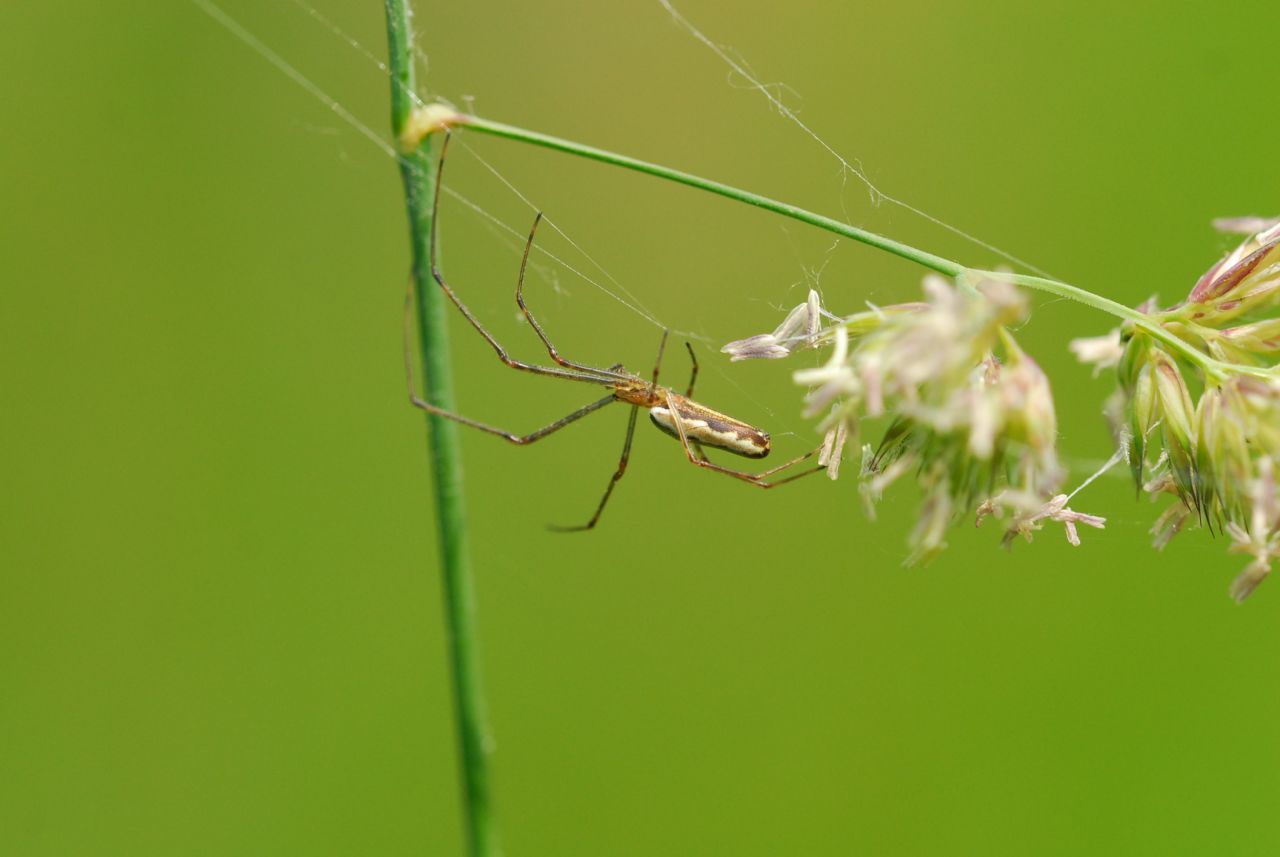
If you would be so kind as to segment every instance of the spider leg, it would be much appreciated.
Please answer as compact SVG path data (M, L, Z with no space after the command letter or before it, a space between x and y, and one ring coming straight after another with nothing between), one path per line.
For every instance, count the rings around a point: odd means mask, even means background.
M419 396L416 390L411 344L412 334L411 312L413 278L405 298L404 339L403 343L406 385L410 403L421 410L500 437L516 445L525 445L536 441L615 401L615 397L611 394L589 404L550 424L525 435L520 435L483 423L432 404Z
M445 158L449 137L445 138L438 167L433 199L428 253L431 275L443 292L468 322L492 347L501 361L509 367L541 375L566 378L591 383L607 385L619 377L619 373L569 362L562 359L552 350L552 356L563 368L543 367L513 359L506 350L461 300L444 278L438 267L437 237L439 217L438 213ZM533 236L531 231L521 266L521 282ZM529 316L543 342L547 341L536 321Z
M412 405L427 412L500 437L516 445L528 445L618 400L611 395L604 397L581 408L550 424L525 435L518 435L503 429L488 425L459 414L440 408L411 393L410 400Z
M824 470L822 465L770 482L767 478L815 456L822 449L820 447L760 473L754 474L726 467L709 460L700 446L696 455L694 449L694 443L688 437L678 410L668 395L667 404L680 441L691 464L732 477L764 489L776 487Z
M692 370L689 384L685 396L691 398L698 371L698 363L690 343L686 341L685 345L692 360ZM652 395L656 389L658 373L667 339L667 331L664 331L660 346L650 389ZM690 444L700 460L707 460L707 456L702 444L695 440L689 440Z
M692 370L689 384L685 396L691 399L698 371L698 364L690 342L685 343L692 362ZM689 443L696 452L698 458L705 461L707 456L702 444L695 440L690 440ZM662 358L662 353L666 343L666 331L664 335L660 346L658 359L659 365ZM650 392L656 387L658 368L656 364Z
M657 388L657 383L668 337L669 331L664 328L662 335L656 357L649 390L650 395L653 395Z
M689 383L685 394L686 398L692 399L695 383L698 375L699 365L691 343L686 341L685 345L691 359L692 367Z
M525 275L530 254L538 227L544 215L539 211L535 216L523 253L518 275L516 291L516 301L519 308L545 347L553 361L561 366L577 371L591 373L614 373L614 369L605 370L568 360L561 355L550 340L542 326L525 303L523 292ZM441 167L443 169L443 152Z
M633 406L629 418L622 452L616 469L593 515L586 524L575 526L548 525L549 529L559 532L575 532L593 529L596 525L616 485L624 475L628 464L636 422L639 411L638 407Z

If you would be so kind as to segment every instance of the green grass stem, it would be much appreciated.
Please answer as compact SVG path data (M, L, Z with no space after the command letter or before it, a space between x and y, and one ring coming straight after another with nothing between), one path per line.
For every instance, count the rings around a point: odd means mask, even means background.
M603 149L480 117L441 109L448 116L446 124L461 126L490 135L539 146L624 168L712 193L779 214L890 253L957 280L967 273L1008 281L1024 287L1073 300L1127 322L1141 329L1214 377L1242 374L1258 377L1275 377L1268 369L1222 362L1211 357L1175 335L1146 314L1074 285L1043 277L974 270L962 264L827 216L720 182Z
M460 448L455 423L428 413L427 418L434 487L446 635L458 739L465 836L470 857L492 857L498 853L497 830L490 789L487 743L488 730L482 687L474 589L467 536ZM430 238L435 173L430 138L409 152L402 153L399 160L409 222L421 368L427 400L443 409L454 410L452 380L446 326L447 303L431 277ZM391 93L392 130L397 138L403 133L416 105L411 11L406 0L385 0Z

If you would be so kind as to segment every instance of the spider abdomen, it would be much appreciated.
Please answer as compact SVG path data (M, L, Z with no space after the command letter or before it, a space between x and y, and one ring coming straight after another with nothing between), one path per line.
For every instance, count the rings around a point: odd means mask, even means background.
M764 458L770 453L770 436L765 432L751 425L705 407L689 399L671 394L666 403L649 407L649 414L652 421L657 427L678 440L680 435L672 415L672 408L676 411L685 434L689 440L749 458Z

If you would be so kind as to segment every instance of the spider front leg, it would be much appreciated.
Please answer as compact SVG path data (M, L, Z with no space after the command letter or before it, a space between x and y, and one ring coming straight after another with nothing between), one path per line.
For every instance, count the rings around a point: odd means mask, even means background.
M406 291L404 302L404 329L403 350L406 384L409 401L414 407L427 412L502 438L515 445L526 445L541 439L615 401L615 397L611 394L586 405L554 422L527 434L521 435L490 425L442 408L426 400L418 394L413 366L411 316L413 298L411 277L410 289Z

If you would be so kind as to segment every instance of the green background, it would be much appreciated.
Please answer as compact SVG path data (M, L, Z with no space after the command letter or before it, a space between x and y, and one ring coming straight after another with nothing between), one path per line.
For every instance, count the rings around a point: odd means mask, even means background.
M400 329L408 244L393 160L188 2L113 5L73 0L0 9L5 131L0 140L2 491L0 515L0 853L16 855L458 854L462 845L423 419L404 402ZM861 515L855 481L815 479L769 494L689 468L671 440L641 425L631 468L597 532L565 537L543 527L587 517L615 463L626 415L619 407L528 450L463 434L498 803L506 854L1274 854L1280 846L1276 669L1280 586L1236 609L1225 590L1243 561L1202 531L1154 554L1146 530L1157 513L1123 478L1102 480L1073 504L1110 520L1073 550L1055 530L1005 553L996 530L959 525L944 556L923 570L900 566L917 497L908 483L891 492L875 524ZM1072 281L1132 305L1154 292L1172 303L1226 247L1211 217L1276 213L1273 9L1152 3L685 3L681 11L747 59L823 137L891 193ZM976 265L999 259L893 206L871 207L866 190L652 3L482 2L417 4L430 91L498 119L638 155L809 206ZM701 336L701 400L773 430L781 455L813 443L787 363L727 364L717 345L773 326L815 278L838 313L918 295L918 268L777 217L647 178L473 134L459 139L494 164L666 324ZM374 64L288 0L224 0L234 17L385 138L388 81ZM1020 337L1055 381L1063 453L1084 471L1111 452L1099 408L1111 384L1072 362L1066 342L1110 327L1105 316L1042 299ZM659 329L564 269L543 264L528 294L564 352L590 362L649 366ZM443 209L445 266L460 294L523 356L539 355L511 300L519 245L452 200ZM591 392L503 370L469 329L452 324L459 399L468 414L526 431L582 403ZM447 184L522 232L532 211L458 146ZM315 0L318 10L380 57L383 13L377 0ZM548 230L543 245L586 273L590 265ZM682 379L688 361L676 350L667 377Z

